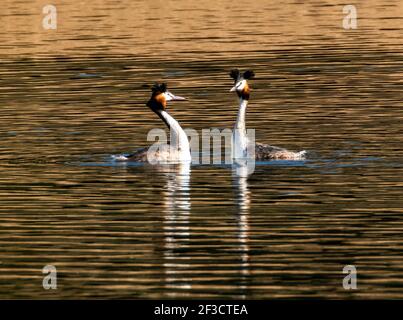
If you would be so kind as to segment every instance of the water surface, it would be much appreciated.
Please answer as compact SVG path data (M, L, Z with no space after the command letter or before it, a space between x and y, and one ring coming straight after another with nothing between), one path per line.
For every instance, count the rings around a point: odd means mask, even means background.
M356 1L359 18L358 30L343 30L342 25L344 3L339 1L255 1L249 3L229 1L95 1L87 2L61 1L58 5L58 30L43 30L41 22L43 1L5 1L1 10L0 58L0 298L252 298L256 299L302 297L347 298L403 298L402 121L403 76L402 1ZM170 105L169 112L186 128L232 128L237 112L236 96L228 92L232 84L227 72L233 67L253 69L256 74L247 119L248 128L256 128L257 140L295 150L308 149L311 158L304 162L272 162L258 163L253 174L247 178L228 165L175 165L160 167L113 164L109 155L128 152L150 144L145 137L151 128L163 128L163 123L144 105L151 91L146 85L165 80L173 93L187 97L189 101ZM42 268L49 263L58 269L58 289L47 291L42 288ZM344 265L356 265L358 272L358 290L346 291L342 285Z

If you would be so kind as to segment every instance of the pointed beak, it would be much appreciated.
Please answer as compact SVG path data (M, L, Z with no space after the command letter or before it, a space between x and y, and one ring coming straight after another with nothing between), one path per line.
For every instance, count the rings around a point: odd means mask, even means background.
M230 91L231 92L235 92L236 90L236 86L235 86L231 88Z
M187 99L183 97L174 95L172 95L172 101L186 101Z

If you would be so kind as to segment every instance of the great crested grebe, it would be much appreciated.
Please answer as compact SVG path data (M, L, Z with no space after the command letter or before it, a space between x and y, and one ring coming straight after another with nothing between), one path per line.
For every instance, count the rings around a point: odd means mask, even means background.
M252 79L255 75L253 71L247 70L242 75L238 69L232 69L229 76L234 80L234 85L230 92L236 92L239 98L239 109L237 119L234 127L233 138L233 158L243 158L247 157L247 149L248 141L246 133L245 120L246 109L250 95L250 87L247 80ZM301 160L305 159L305 151L295 152L289 151L285 149L265 144L257 143L255 145L255 160Z
M129 155L115 157L116 160L121 161L130 161L156 163L171 162L184 162L191 161L190 147L187 135L176 120L166 112L167 102L170 101L183 101L187 99L174 95L167 90L166 84L157 84L152 87L152 95L146 105L161 118L170 130L171 138L171 142L168 144L159 144L148 147L142 148Z

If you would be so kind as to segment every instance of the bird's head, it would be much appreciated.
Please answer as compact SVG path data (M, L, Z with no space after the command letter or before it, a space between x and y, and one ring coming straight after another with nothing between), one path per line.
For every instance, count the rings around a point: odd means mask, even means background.
M164 83L160 84L156 83L151 88L152 92L151 97L147 103L147 106L151 108L154 111L162 111L166 109L168 100L169 101L182 101L186 100L186 98L172 94L171 92L167 90L167 85Z
M239 98L241 98L245 100L248 100L250 95L250 87L248 83L248 80L254 78L255 74L252 70L249 70L245 71L242 75L241 73L238 69L234 69L230 71L230 76L234 81L234 85L231 89L230 92L236 92Z

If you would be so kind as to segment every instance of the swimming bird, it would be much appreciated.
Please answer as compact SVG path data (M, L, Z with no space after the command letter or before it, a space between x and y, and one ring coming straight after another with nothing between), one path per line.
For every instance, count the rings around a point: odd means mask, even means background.
M166 83L160 84L157 83L151 88L152 92L151 97L146 105L163 121L170 130L171 140L168 144L158 144L148 147L142 148L129 155L115 157L115 160L120 161L130 161L155 163L172 162L178 162L191 161L190 147L188 138L185 132L179 124L166 110L168 101L183 101L187 99L175 95L168 91Z
M248 141L245 124L245 117L251 90L247 80L254 78L255 75L253 71L249 70L245 71L242 75L238 69L232 69L229 76L234 80L234 85L230 91L231 92L236 92L239 99L239 110L233 133L233 152L232 154L233 158L244 158L248 157L247 146L248 148ZM269 145L268 144L256 143L255 146L255 160L301 160L305 159L306 151L293 152L286 149Z

